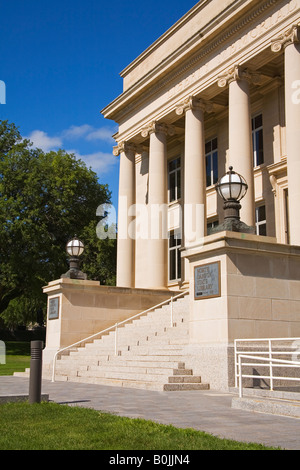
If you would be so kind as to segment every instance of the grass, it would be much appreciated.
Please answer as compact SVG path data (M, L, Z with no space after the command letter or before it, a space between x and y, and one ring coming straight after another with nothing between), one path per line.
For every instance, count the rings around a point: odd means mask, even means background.
M0 450L128 450L174 450L182 451L203 450L276 450L257 444L246 444L224 439L219 439L208 434L191 429L179 429L169 425L162 425L149 421L119 417L111 414L99 412L95 410L52 403L31 404L25 403L9 403L0 405L0 423L5 432L0 433Z
M6 350L6 364L0 364L0 376L13 375L14 372L24 372L26 368L30 366L30 342L5 342Z

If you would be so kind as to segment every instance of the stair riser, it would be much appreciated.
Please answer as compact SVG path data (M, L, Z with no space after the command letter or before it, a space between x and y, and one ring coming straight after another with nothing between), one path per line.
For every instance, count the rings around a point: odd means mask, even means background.
M209 389L208 384L201 384L201 378L193 376L193 371L185 367L184 347L189 344L189 314L188 297L176 301L173 305L173 328L170 324L170 306L165 306L147 314L118 329L117 336L117 348L115 352L115 330L61 357L56 363L56 380L107 385L165 391L194 390ZM43 377L52 378L52 367L45 367L43 369Z

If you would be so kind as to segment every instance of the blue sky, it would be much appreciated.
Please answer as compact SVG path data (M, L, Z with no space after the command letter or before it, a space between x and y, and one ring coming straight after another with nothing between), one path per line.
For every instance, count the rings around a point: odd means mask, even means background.
M18 126L23 137L29 137L35 145L47 151L61 148L73 152L97 173L101 183L107 183L112 193L112 202L117 207L119 160L112 155L112 148L115 143L111 137L117 130L116 124L103 118L100 111L122 92L122 80L119 73L190 9L196 4L197 0L130 0L126 1L116 0L0 0L0 79L6 84L6 104L0 104L0 119L7 119Z

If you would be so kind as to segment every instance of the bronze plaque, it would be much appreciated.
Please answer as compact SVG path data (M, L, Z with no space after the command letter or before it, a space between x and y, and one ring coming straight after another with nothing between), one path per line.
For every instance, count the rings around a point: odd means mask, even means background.
M220 261L215 262L207 264L201 266L195 267L194 272L194 284L195 288L194 293L195 300L212 298L221 296L220 266Z
M59 318L59 297L55 297L50 299L49 298L48 309L48 319L50 320Z

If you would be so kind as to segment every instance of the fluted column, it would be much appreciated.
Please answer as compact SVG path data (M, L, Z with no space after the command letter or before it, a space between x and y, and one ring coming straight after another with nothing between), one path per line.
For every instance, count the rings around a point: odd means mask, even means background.
M190 97L177 107L176 112L179 116L185 113L185 145L184 168L184 205L183 210L184 220L183 241L185 248L201 244L206 233L206 181L205 158L204 116L205 111L209 106L201 100L195 99L194 97Z
M135 245L135 241L128 229L130 221L129 216L129 210L135 203L135 146L124 142L113 148L113 152L115 156L120 155L119 197L118 214L118 228L117 251L117 286L122 287L135 287L135 255L134 251Z
M286 120L286 137L287 159L288 188L289 192L289 219L290 225L289 229L290 235L290 243L293 245L300 245L300 220L299 216L300 194L300 97L300 30L299 26L294 26L280 37L272 42L272 52L279 52L284 50L285 58L285 98Z
M247 69L242 69L238 65L221 76L218 83L220 87L224 87L229 84L229 156L228 167L233 166L234 171L238 172L246 179L248 186L248 191L242 203L241 216L242 221L249 226L254 226L255 222L255 203L254 184L253 161L253 148L251 122L250 101L249 82L259 83L259 75L251 72Z
M166 125L153 122L141 132L143 137L150 136L149 159L149 173L148 196L148 239L147 243L148 259L147 266L145 266L145 287L152 288L166 288L167 284L167 206L167 135L173 132L173 129Z

